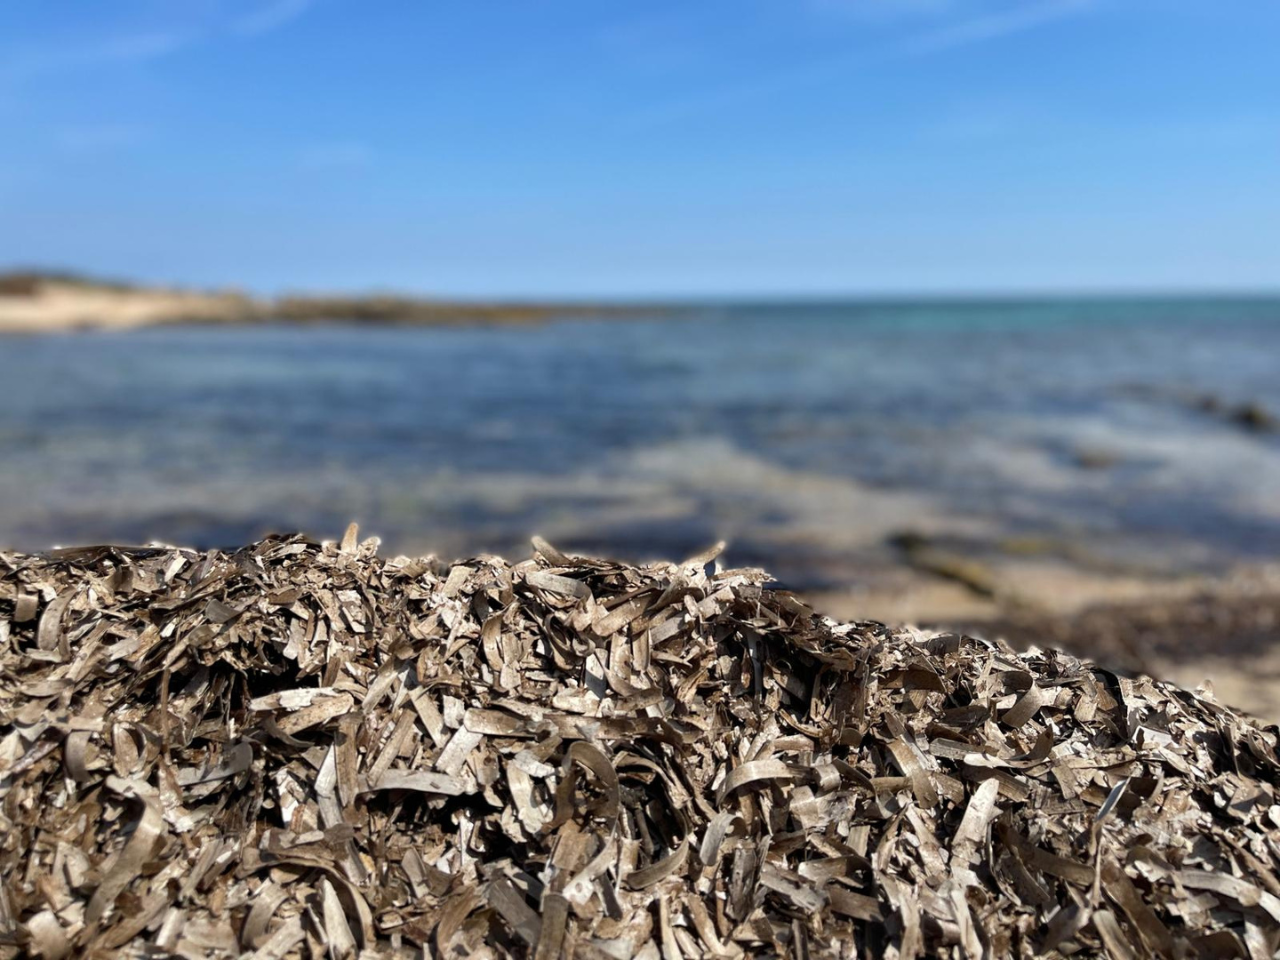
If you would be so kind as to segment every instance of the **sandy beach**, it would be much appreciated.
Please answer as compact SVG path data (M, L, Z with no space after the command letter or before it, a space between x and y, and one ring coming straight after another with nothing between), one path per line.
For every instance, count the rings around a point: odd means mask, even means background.
M8 283L0 282L0 333L42 333L84 329L120 330L179 322L221 323L242 322L260 314L265 305L246 296L232 293L207 293L39 279L24 284L11 277Z

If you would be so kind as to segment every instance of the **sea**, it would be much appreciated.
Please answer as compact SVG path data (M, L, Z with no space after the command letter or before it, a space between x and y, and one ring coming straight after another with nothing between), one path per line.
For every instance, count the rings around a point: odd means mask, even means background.
M974 551L1029 548L1088 554L1111 564L1154 570L1202 570L1280 555L1280 432L1266 428L1280 413L1280 299L1092 299L703 303L620 317L578 318L527 326L376 327L338 323L319 326L175 326L132 331L6 337L0 341L0 547L39 549L68 543L158 541L204 547L237 545L268 532L296 531L336 539L352 520L390 552L524 556L535 532L567 549L633 559L678 558L725 539L727 564L764 565L790 586L828 588L891 557L911 538Z

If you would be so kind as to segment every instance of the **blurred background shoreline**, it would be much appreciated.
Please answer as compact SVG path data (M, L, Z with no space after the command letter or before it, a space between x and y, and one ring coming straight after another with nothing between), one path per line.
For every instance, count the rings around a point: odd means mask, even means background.
M1226 701L1280 717L1280 499L1280 393L1269 358L1280 354L1280 297L1029 297L654 305L485 304L388 297L293 298L290 316L259 300L250 311L219 313L230 296L53 278L26 285L13 273L0 292L0 328L27 334L0 340L11 375L0 423L0 545L33 550L59 543L156 541L223 548L286 529L332 538L352 519L392 551L456 557L491 551L520 558L534 532L567 549L634 559L679 558L723 537L728 564L762 566L832 616L959 626L1025 643L1059 644L1121 669L1148 671L1193 685L1209 677Z
M255 296L235 289L211 291L92 278L73 271L18 269L0 273L0 334L51 333L84 330L129 330L149 327L200 324L211 325L361 323L396 326L538 323L572 317L601 317L656 313L666 309L662 305L534 300L450 300L391 293L356 295L328 294L290 294L273 297Z

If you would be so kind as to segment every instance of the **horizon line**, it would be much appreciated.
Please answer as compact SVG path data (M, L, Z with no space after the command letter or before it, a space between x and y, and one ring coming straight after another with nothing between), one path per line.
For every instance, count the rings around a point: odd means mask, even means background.
M205 284L166 280L129 279L107 272L25 264L0 265L0 278L28 275L47 280L146 290L169 290L211 295L239 293L258 299L395 297L452 302L604 304L623 303L706 306L737 304L828 303L857 301L872 302L1040 301L1116 299L1186 300L1207 299L1280 299L1280 286L1205 283L1180 285L1077 285L937 287L915 288L902 287L829 289L681 291L524 293L518 292L466 293L381 283L335 288L311 288L283 283L270 291L229 282Z

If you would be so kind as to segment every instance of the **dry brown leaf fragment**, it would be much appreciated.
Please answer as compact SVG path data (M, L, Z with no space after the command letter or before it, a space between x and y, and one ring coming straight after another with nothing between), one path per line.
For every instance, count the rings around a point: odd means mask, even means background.
M1280 923L1276 733L1205 698L1043 650L1024 654L971 638L822 619L754 571L716 571L708 557L642 567L571 556L539 541L535 558L515 565L487 556L446 567L429 558L384 560L352 530L336 545L278 536L233 553L101 548L0 558L0 960L17 948L61 959L78 950L275 957L429 950L446 956L733 957L760 951L805 956L1002 956L1055 949L1112 956L1267 956Z

